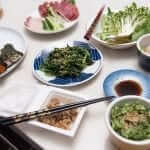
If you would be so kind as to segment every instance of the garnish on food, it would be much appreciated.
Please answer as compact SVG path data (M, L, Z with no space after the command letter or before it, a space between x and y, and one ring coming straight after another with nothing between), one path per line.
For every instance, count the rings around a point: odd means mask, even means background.
M132 41L136 41L140 36L146 33L150 33L150 19L149 21L150 15L150 10L149 8L145 6L139 7L135 4L137 3L133 3L122 10L121 10L117 12L112 11L109 7L107 13L107 14L103 16L101 25L102 31L99 33L97 33L97 36L101 39L109 43L116 44L128 43Z
M43 64L41 64L40 69L40 70L44 72L48 75L53 75L59 77L64 77L69 76L74 77L79 76L83 69L85 69L85 68L93 63L89 50L86 48L81 47L77 46L74 46L72 47L68 45L67 47L63 48L55 48L53 52L49 54L49 56L45 59Z
M113 129L119 134L124 137L128 139L135 140L143 140L150 139L150 108L145 105L142 103L135 101L137 102L128 102L117 105L112 108L111 117L111 124Z
M40 117L39 121L55 127L61 128L66 130L70 130L71 128L72 123L74 122L77 116L78 112L78 110L76 109L72 109L70 110L58 113L54 115L44 116L45 117ZM57 98L53 98L49 104L48 104L47 108L51 109L57 107L61 105L61 100Z
M0 74L7 70L7 68L8 68L17 62L22 58L23 54L15 49L13 46L14 45L8 44L7 44L3 47L5 48L0 49Z

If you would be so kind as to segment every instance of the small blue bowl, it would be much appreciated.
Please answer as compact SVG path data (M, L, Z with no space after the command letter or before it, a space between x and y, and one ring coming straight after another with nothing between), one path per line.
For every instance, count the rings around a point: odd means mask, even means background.
M114 96L119 97L119 96L115 88L117 84L123 81L128 81L130 80L134 82L138 83L138 86L139 84L142 90L140 95L138 96L144 96L142 97L150 98L150 78L146 75L142 73L135 70L125 69L121 69L123 70L120 70L113 72L106 77L103 83L103 89L106 96Z

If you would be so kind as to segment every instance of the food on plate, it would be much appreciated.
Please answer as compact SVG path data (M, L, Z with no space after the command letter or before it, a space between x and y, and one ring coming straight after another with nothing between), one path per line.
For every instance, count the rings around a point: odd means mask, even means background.
M122 81L117 84L116 83L115 90L118 96L133 95L135 95L140 96L143 90L139 83L135 82L137 81L129 80L124 80Z
M135 140L143 140L150 139L150 108L142 103L143 102L133 101L133 103L131 98L131 101L118 104L119 105L115 105L112 109L111 116L111 125L114 130L120 135L128 139Z
M52 126L60 128L67 130L70 130L71 128L72 123L74 122L77 116L78 112L78 110L76 109L73 109L65 111L59 113L47 116L41 117L40 117L39 121L43 123L45 123ZM56 107L62 105L61 100L62 99L55 98L54 97L48 105L47 108L51 109Z
M90 52L89 51L87 48L80 47L78 46L74 46L72 47L68 45L67 47L61 48L55 48L53 52L50 53L48 57L43 61L45 62L41 64L40 69L40 70L44 72L48 75L53 75L57 77L64 77L69 76L74 77L79 76L82 71L88 66L93 64L93 63Z
M39 6L39 11L42 17L46 17L50 15L51 10L52 10L56 13L62 17L66 20L68 20L72 21L78 18L79 14L79 13L74 1L70 0L63 0L60 2L56 1L46 2L43 4Z
M3 47L5 48L0 49L0 74L6 71L7 69L8 68L20 60L23 56L23 54L15 49L13 46L14 45L8 44L7 44Z
M63 0L59 1L50 1L45 2L39 6L38 11L39 11L39 15L37 16L29 16L26 20L24 24L26 24L24 25L34 31L38 32L49 31L47 32L58 31L63 30L64 28L69 26L69 22L70 23L78 18L79 14L78 10L73 0Z
M117 12L116 11L112 11L109 7L106 15L103 15L101 23L101 32L97 33L97 37L109 43L113 43L117 44L128 43L134 41L136 41L139 37L143 35L143 34L150 33L150 19L149 21L150 15L150 10L148 7L144 6L139 7L133 2L132 4L121 10Z
M41 32L43 31L42 19L40 18L33 17L29 16L31 17L27 17L26 21L24 22L25 26L29 28L34 31Z
M42 22L44 31L45 30L49 30L56 31L64 28L64 23L66 22L76 20L79 15L78 10L76 6L72 1L68 0L62 0L61 2L55 1L47 2L43 2L45 3L39 6L39 10L40 14L43 19Z
M52 10L54 9L50 7L48 10L49 10L47 16L46 15L42 21L44 31L45 30L55 30L56 31L64 28L65 19L64 21L54 10Z
M0 74L4 72L5 70L6 72L7 66L5 63L0 63Z

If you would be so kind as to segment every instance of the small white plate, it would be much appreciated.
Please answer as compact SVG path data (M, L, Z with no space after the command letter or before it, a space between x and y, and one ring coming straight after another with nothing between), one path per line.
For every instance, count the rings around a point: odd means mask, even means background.
M15 68L16 68L18 64L22 61L26 53L27 47L25 40L21 34L15 30L10 28L4 27L0 27L0 49L4 47L4 45L8 44L12 44L16 50L21 52L23 53L23 57L16 63L7 69L4 73L0 74L0 78L4 76L14 69Z
M98 24L97 25L92 35L92 39L93 39L99 43L104 46L112 49L121 50L122 49L123 50L131 47L135 45L136 43L136 41L128 43L122 44L120 44L112 45L105 41L100 39L101 38L98 38L96 34L100 32L101 32L102 28L101 29L101 24L103 15L105 15L107 12L107 7L104 11L102 16L101 17ZM87 30L88 28L91 24L93 21L95 17L90 21L90 22L87 27ZM115 10L113 11L117 11L119 10Z
M56 98L60 99L61 102L65 104L72 102L84 100L87 100L83 98L83 97L68 91L60 89L54 89L50 91L48 97L47 95L46 99L42 99L39 101L33 101L36 103L32 103L32 106L27 110L33 111L31 110L36 110L41 109L46 107L49 102L53 99L51 98ZM55 132L61 134L71 137L73 137L74 136L76 132L79 127L81 121L86 110L86 107L81 107L83 108L79 108L78 115L77 115L75 120L72 124L70 129L68 130L63 129L52 126L41 122L37 120L32 121L28 122L30 124L47 130Z
M24 23L25 28L30 31L35 33L42 34L54 34L59 33L65 31L69 29L78 23L79 19L79 17L73 21L69 21L64 23L64 28L61 29L57 31L45 31L44 29L40 31L35 28L34 29L29 27L29 26L26 25L26 23ZM27 22L27 21L30 17L35 18L41 18L40 14L39 14L38 10L36 10L32 12L31 15L30 14L27 18L26 16L25 22Z
M88 81L97 75L97 73L101 70L103 62L103 57L99 49L96 48L89 45L88 43L80 41L74 41L70 42L58 42L49 46L46 48L37 53L33 60L33 73L36 78L42 82L48 85L56 86L61 87L66 87L75 86L83 83ZM83 70L79 76L73 78L71 77L67 77L61 78L63 77L50 76L46 75L43 71L40 71L40 66L51 52L55 49L53 48L62 48L68 46L66 45L73 46L78 46L88 48L91 55L92 61L93 59L93 64L89 66L88 66Z

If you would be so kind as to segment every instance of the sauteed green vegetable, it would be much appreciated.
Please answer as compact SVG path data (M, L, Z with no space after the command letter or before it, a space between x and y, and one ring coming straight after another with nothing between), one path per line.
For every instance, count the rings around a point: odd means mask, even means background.
M113 129L119 134L124 137L128 139L135 140L141 140L150 139L150 108L147 107L143 104L139 102L130 102L122 104L113 107L111 117L111 124Z
M54 75L58 77L60 77L73 76L71 77L79 76L82 70L87 66L92 64L93 62L90 54L88 49L77 46L73 46L73 47L68 46L64 48L55 48L53 52L49 54L49 55L44 62L40 67L40 70L44 72L49 75Z

